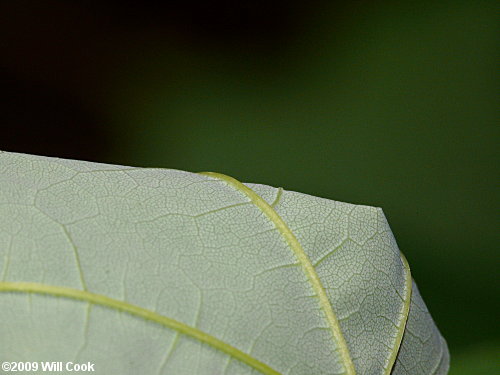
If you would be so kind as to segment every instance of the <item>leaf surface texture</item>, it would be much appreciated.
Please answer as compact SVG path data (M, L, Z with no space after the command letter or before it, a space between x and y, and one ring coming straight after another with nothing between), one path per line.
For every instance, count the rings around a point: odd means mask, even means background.
M243 184L227 176L212 173L198 174L174 170L127 167L0 152L0 357L12 361L53 361L94 362L98 374L263 374L267 375L400 374L447 374L448 350L412 280L408 265L400 252L381 209L338 202L257 184Z

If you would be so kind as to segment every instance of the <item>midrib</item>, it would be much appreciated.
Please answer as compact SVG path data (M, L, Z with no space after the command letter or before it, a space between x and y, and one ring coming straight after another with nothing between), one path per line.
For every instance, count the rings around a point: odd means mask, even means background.
M200 174L224 181L234 188L247 196L268 218L276 227L281 234L301 265L314 291L318 297L320 306L325 315L327 321L338 347L342 361L346 371L345 375L354 375L356 374L353 362L350 355L347 344L341 330L341 328L325 290L310 260L299 242L293 233L284 221L273 208L261 197L250 188L237 180L229 176L212 172L204 172Z
M11 292L32 293L63 297L83 301L128 313L163 326L177 331L181 334L195 339L231 356L232 357L259 371L264 375L281 375L280 373L246 353L241 351L227 343L220 340L196 328L190 326L171 318L158 314L150 310L122 301L111 298L103 295L81 290L71 288L28 282L0 282L0 292Z

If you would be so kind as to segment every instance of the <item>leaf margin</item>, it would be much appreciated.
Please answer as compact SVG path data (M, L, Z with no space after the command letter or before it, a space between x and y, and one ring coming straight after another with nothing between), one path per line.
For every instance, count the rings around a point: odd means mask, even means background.
M310 260L299 241L284 221L269 203L268 203L250 188L234 178L221 173L211 172L200 172L199 174L211 177L217 180L225 182L248 197L276 227L298 260L311 285L319 300L320 308L324 313L328 324L335 340L339 347L340 355L346 371L345 375L356 375L356 371L346 342L339 323L325 290Z

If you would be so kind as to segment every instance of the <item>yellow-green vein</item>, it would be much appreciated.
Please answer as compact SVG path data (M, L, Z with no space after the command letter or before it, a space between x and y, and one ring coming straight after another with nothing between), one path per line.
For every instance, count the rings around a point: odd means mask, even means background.
M400 322L394 346L390 356L388 360L388 365L386 368L385 375L390 375L396 361L397 357L404 333L409 314L411 298L412 294L412 279L409 265L404 255L400 251L400 255L404 270L405 276L405 292L404 301L401 313L403 317Z
M275 199L270 205L273 209L274 209L279 202L282 196L283 190L283 188L281 187L279 187Z
M338 346L341 358L345 367L347 375L355 375L355 368L349 352L348 347L341 330L340 325L331 304L313 265L298 240L288 226L272 207L262 198L251 189L237 180L229 176L212 172L202 172L201 174L206 175L224 181L237 190L240 191L248 197L268 218L276 227L283 237L297 258L309 280L315 293L318 297L320 306L323 311L334 338Z
M200 330L173 319L138 306L102 295L82 290L58 286L27 282L0 282L0 292L18 292L42 294L63 297L83 301L128 313L177 331L181 334L195 339L231 356L232 357L259 371L265 375L281 375L280 373L246 353Z

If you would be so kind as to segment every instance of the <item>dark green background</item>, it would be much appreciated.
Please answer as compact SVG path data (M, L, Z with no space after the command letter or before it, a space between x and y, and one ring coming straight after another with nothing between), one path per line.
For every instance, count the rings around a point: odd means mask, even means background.
M224 2L167 5L127 2L18 2L1 5L0 41L3 47L0 66L6 95L0 117L3 126L0 149L139 166L165 167L193 171L218 171L248 182L258 182L342 201L382 207L436 323L449 343L452 362L451 374L498 374L500 342L497 307L498 293L497 271L499 158L497 117L498 7L494 1L406 2L374 1L281 3L257 1L247 5Z

